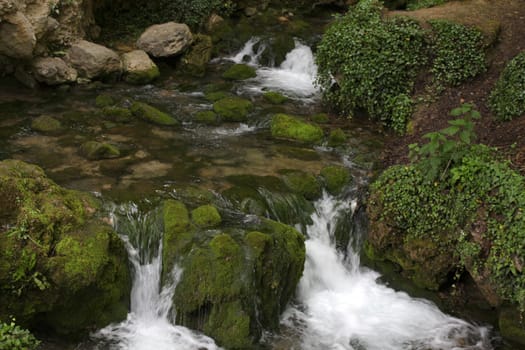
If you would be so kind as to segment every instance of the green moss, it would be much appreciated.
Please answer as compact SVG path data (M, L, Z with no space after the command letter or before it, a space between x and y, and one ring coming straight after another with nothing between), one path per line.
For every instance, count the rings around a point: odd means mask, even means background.
M82 144L80 148L80 151L83 156L90 160L96 160L105 159L116 158L120 156L120 152L118 148L110 144L93 141L89 141Z
M213 108L215 112L219 115L226 121L234 122L238 122L245 121L249 112L253 109L253 104L248 100L242 98L234 97L229 97L217 101L213 104Z
M268 101L273 104L281 104L287 101L288 101L288 97L285 96L278 92L270 91L263 93L263 97Z
M337 194L350 182L351 178L350 174L347 168L340 166L327 166L320 170L320 175L323 180L325 185L328 192L332 194Z
M192 45L187 53L181 58L181 62L182 66L181 68L184 73L197 77L202 77L205 73L207 64L211 58L212 48L213 46L211 37L206 35L201 34L197 34L193 36L193 41Z
M267 207L263 197L253 187L247 186L234 186L229 188L222 192L222 195L228 200L239 210L245 213L255 215L264 216L267 211Z
M231 94L227 92L221 91L211 91L205 93L205 98L210 101L214 102L228 97L231 97Z
M525 50L511 60L507 65L501 74L490 96L489 103L491 110L499 120L512 120L513 118L521 116L525 114Z
M175 261L180 260L183 255L191 248L193 234L194 230L191 226L188 210L182 201L168 200L163 203L163 220L164 224L163 247L163 262L164 270L170 271ZM164 277L166 273L163 271Z
M520 316L519 311L508 307L501 310L499 316L499 330L502 336L507 339L514 341L520 344L525 344L525 328L523 325L523 321Z
M289 171L284 171L282 177L284 182L289 189L295 193L302 195L307 199L314 200L320 197L322 190L321 185L313 175L302 171L296 170L291 170Z
M255 68L252 67L245 64L236 64L232 66L222 74L222 78L229 80L245 80L247 79L256 77L256 72Z
M96 106L101 108L114 105L116 102L112 96L105 94L101 94L96 97L95 102Z
M214 227L220 224L222 220L220 215L216 208L212 205L203 205L191 211L191 216L193 223L199 227L203 228L207 228Z
M127 72L125 76L124 81L130 84L141 85L149 83L156 79L160 76L160 72L158 67L154 63L153 66L147 70L139 71Z
M250 318L243 309L239 300L218 305L212 308L208 321L204 328L204 332L215 339L219 345L228 349L250 349L254 338L250 335Z
M320 124L324 124L329 122L330 120L329 116L325 113L318 113L313 115L309 118L314 122Z
M41 115L33 120L31 124L31 128L36 131L43 132L54 132L60 130L62 127L61 122L56 119L50 116L46 115Z
M195 120L196 122L204 124L213 125L218 123L218 117L216 113L212 111L200 111L195 114Z
M251 251L253 255L254 260L258 262L260 261L260 257L264 254L266 250L272 243L272 239L270 235L266 234L256 231L250 231L245 236L245 241ZM257 267L262 268L262 265Z
M131 111L134 115L154 124L171 126L180 124L176 119L172 117L168 114L161 111L160 110L145 103L139 102L134 102L131 107Z
M284 114L277 114L272 118L271 125L271 132L273 137L278 138L284 138L291 139L307 143L318 143L323 137L323 131L319 126L307 123L302 121L298 118Z
M117 122L127 122L131 120L132 116L132 114L130 110L126 108L113 106L106 106L108 107L103 107L102 112L105 117L108 117Z
M331 131L328 138L328 146L333 147L339 146L345 144L347 140L346 134L345 133L342 129L338 128L337 129L331 130Z

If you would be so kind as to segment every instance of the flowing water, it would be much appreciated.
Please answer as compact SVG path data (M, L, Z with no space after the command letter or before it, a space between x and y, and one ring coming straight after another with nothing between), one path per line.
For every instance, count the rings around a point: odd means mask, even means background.
M258 63L259 51L254 49L257 39L251 39L240 52L227 60L247 63L257 67L257 77L233 86L231 92L256 102L256 108L247 122L210 126L195 125L190 118L196 111L210 109L211 103L204 99L202 86L191 86L188 92L170 77L157 85L138 88L118 86L111 91L126 104L128 98L141 99L158 104L184 121L183 129L176 130L153 127L139 121L128 124L102 122L93 112L93 92L86 90L73 91L66 96L35 97L21 113L11 112L9 122L3 122L2 158L12 157L40 164L62 186L101 193L103 197L120 202L139 199L145 196L173 194L181 186L194 186L219 191L228 186L228 176L235 174L276 175L280 169L300 169L316 174L326 164L342 164L350 169L357 185L364 184L380 149L375 127L363 121L347 121L344 126L349 139L346 147L335 149L323 146L311 149L284 141L271 140L268 135L268 115L275 111L275 107L266 105L260 94L264 90L278 90L292 99L280 111L305 115L321 111L318 92L314 84L316 69L310 48L298 42L280 67L261 67ZM444 314L434 304L391 289L377 281L380 274L360 266L358 251L361 229L353 230L352 242L346 251L336 249L334 235L340 215L352 214L360 204L354 188L347 197L333 198L326 195L316 203L311 225L307 226L307 260L295 302L282 316L283 333L290 336L283 347L283 338L269 336L265 346L278 349L420 350L491 349L490 330ZM212 339L181 326L173 325L170 307L177 281L184 272L175 267L172 273L172 284L161 286L161 260L160 229L155 225L154 213L142 213L132 204L116 210L113 220L127 247L134 275L130 312L125 322L108 326L93 335L95 349L145 350L150 349L218 349ZM94 137L121 145L125 158L92 162L78 156L78 144ZM68 120L71 134L41 136L28 130L28 118L43 113L53 113ZM94 117L93 122L71 116L72 109ZM220 72L224 60L213 63ZM208 79L203 85L215 82Z

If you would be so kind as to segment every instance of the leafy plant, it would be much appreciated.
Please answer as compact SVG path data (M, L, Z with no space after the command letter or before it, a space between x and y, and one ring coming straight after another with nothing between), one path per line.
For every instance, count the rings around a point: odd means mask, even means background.
M483 35L479 30L455 23L444 20L429 20L433 32L432 49L434 56L431 71L434 75L435 81L439 84L443 84L458 85L464 81L477 75L486 70L485 55L483 45Z
M408 0L406 6L407 10L415 10L437 6L443 4L447 2L447 0Z
M42 291L48 288L49 284L45 276L40 272L36 270L36 264L37 260L36 253L30 251L26 249L22 249L21 254L15 269L12 274L12 288L14 293L18 295L22 294L24 290L35 287Z
M8 323L0 322L0 350L32 350L37 348L40 343L28 330L22 328L15 324L14 319Z
M426 46L424 32L414 20L398 17L383 19L381 15L382 6L380 2L373 0L363 0L344 16L338 17L325 33L317 51L316 62L319 66L317 83L323 90L324 100L344 113L348 113L357 108L365 109L371 117L379 120L399 131L403 131L410 104L407 98L411 94L415 79L420 69L426 62Z
M489 98L489 107L499 120L510 120L514 118L525 114L525 50L510 61L501 74Z
M473 104L463 104L463 105L450 111L452 116L457 117L462 116L462 118L455 119L448 122L450 126L444 129L426 134L422 137L430 141L422 146L415 144L409 145L410 153L410 157L413 162L419 161L419 166L426 175L428 180L442 180L451 166L461 160L469 150L471 143L475 138L474 125L473 120L481 118L480 113L474 109Z

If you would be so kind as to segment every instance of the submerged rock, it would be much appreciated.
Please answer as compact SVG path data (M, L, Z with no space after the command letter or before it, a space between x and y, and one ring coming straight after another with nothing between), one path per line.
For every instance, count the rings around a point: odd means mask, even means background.
M302 121L299 118L284 114L277 114L272 118L271 125L271 132L273 137L291 139L307 143L316 143L322 140L323 136L323 131L319 126Z
M212 125L218 123L218 117L216 113L212 111L200 111L195 114L195 121L199 123Z
M46 176L41 168L17 160L5 160L0 163L0 249L3 255L0 265L0 319L8 319L13 316L22 324L28 327L35 327L66 335L79 335L125 318L129 304L130 278L127 266L127 255L119 236L100 218L99 204L90 194L67 190L58 186Z
M81 40L70 47L67 51L66 59L78 72L80 77L89 79L98 78L106 78L111 76L120 74L122 68L119 56L112 50L108 49L108 48L85 40Z
M41 115L33 120L31 124L31 128L36 131L43 132L54 132L60 130L62 127L61 122L56 119L48 115Z
M268 101L273 104L281 104L287 101L288 101L288 97L287 97L282 94L278 92L272 91L268 91L263 94L263 97Z
M314 175L298 170L285 170L281 171L283 180L287 187L292 191L299 194L303 195L306 199L310 200L314 200L319 198L322 193L322 189L320 184Z
M130 52L129 52L122 55L124 78L125 81L131 84L146 84L161 76L157 66L149 57L145 51L141 50L135 50Z
M65 63L61 58L55 57L42 57L35 59L32 63L32 69L36 80L49 85L56 85L66 83L75 82L78 75L76 70Z
M221 116L222 120L233 122L238 122L245 121L249 112L253 109L253 104L249 100L237 97L228 97L217 101L213 104L213 108L216 113Z
M168 22L168 23L153 25L147 28L141 35L137 41L136 46L140 49L155 57L166 57L176 55L181 53L190 46L193 40L192 34L188 26L184 24L173 22Z
M222 78L229 80L245 80L247 79L256 77L256 72L255 68L252 67L245 64L236 64L232 66L222 74Z
M82 144L80 148L80 153L85 157L90 160L95 160L116 158L120 156L120 152L118 148L113 145L107 143L103 143L94 141L89 141Z
M131 111L134 115L139 117L149 122L160 125L177 125L180 123L176 119L154 107L142 102L134 102L131 107Z

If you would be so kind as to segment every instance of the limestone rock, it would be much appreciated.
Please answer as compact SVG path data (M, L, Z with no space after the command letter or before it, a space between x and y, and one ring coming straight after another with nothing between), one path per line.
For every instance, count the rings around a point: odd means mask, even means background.
M155 63L151 60L145 51L141 50L135 50L130 52L129 52L122 55L123 69L125 76L124 80L129 83L134 84L145 84L150 82L159 76L160 74L159 70Z
M113 51L103 46L85 40L81 40L69 48L67 52L67 60L78 72L80 77L84 77L89 79L109 76L113 74L120 73L121 69L121 62L118 55Z
M55 57L42 57L34 60L32 64L33 73L37 81L50 85L56 85L71 82L75 82L77 78L77 71L65 63L61 58Z
M138 48L143 50L155 57L166 57L176 55L180 53L185 49L190 46L193 40L192 34L188 26L184 24L173 22L168 22L163 24L153 25L147 28L139 38L136 44Z
M15 13L7 16L0 22L0 54L3 54L9 57L23 59L30 59L33 55L33 51L36 44L36 37L32 25L24 14L20 12Z

